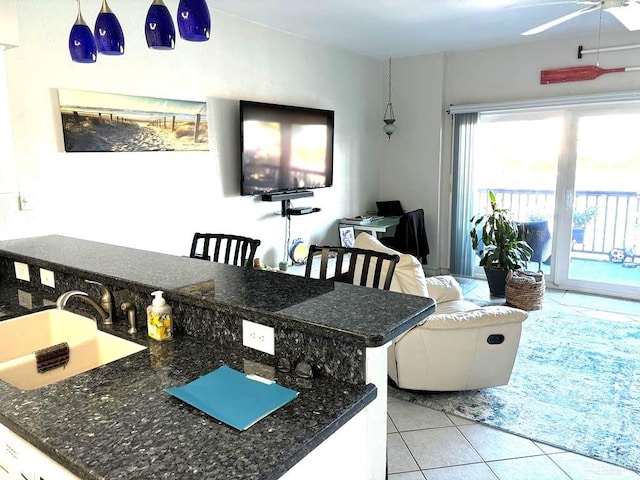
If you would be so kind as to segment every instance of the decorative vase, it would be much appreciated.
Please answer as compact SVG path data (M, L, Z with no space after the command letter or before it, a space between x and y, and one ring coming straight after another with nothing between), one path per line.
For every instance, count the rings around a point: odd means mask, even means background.
M580 244L584 244L584 239L585 229L581 228L583 229L574 228L572 231L572 239L576 242Z

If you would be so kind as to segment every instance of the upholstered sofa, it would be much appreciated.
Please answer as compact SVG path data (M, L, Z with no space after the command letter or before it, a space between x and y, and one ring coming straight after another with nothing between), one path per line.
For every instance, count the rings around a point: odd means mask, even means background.
M469 390L504 385L509 382L520 340L522 323L527 317L527 312L506 306L489 306L481 307L464 299L460 284L450 275L426 277L419 261L411 255L395 252L367 233L360 233L355 240L355 247L400 254L400 261L395 270L391 290L408 294L432 297L437 305L435 312L413 328L393 340L388 352L388 375L398 387L411 390L450 391Z

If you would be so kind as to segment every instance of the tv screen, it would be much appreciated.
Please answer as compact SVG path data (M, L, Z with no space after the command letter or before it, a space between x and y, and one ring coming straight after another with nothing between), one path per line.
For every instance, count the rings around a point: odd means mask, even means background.
M241 195L247 195L312 189L332 186L333 176L333 145L334 111L254 102L241 100L240 105L241 145Z

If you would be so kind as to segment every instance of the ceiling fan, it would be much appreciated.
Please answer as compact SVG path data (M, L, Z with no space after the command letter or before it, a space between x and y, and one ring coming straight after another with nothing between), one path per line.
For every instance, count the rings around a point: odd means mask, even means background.
M540 33L579 16L592 12L601 10L611 14L630 31L640 30L640 0L568 0L566 1L554 1L545 3L541 5L573 4L580 5L586 5L586 7L521 33L521 35L532 35Z

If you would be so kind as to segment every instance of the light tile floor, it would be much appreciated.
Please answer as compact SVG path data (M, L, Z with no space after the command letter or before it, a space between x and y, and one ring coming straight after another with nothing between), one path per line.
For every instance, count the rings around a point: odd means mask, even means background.
M640 474L603 462L569 452L422 406L388 397L388 424L387 431L388 479L397 480L626 480L640 480ZM626 301L548 289L545 294L544 308L575 312L581 311L618 321L640 321L638 302ZM467 299L489 300L489 292L484 280L459 279Z

